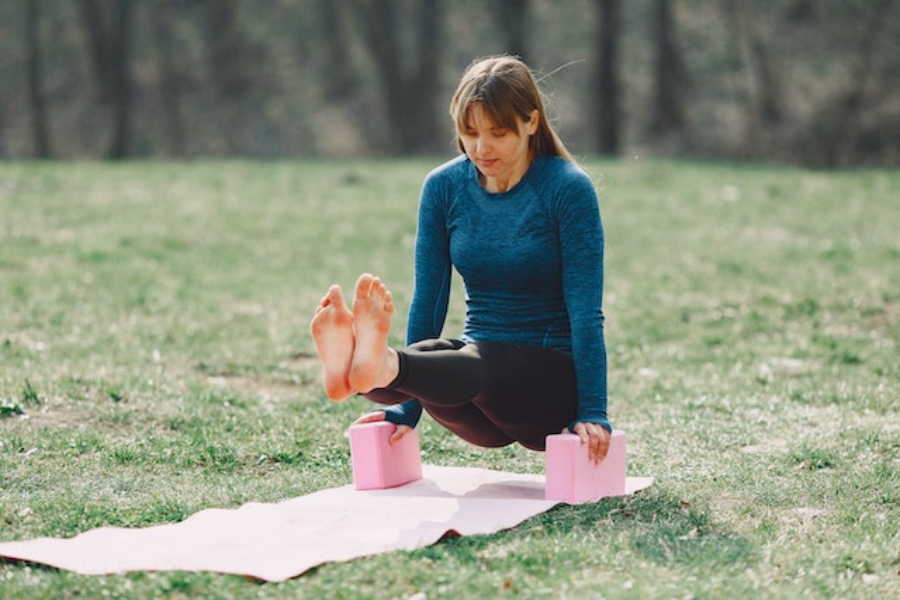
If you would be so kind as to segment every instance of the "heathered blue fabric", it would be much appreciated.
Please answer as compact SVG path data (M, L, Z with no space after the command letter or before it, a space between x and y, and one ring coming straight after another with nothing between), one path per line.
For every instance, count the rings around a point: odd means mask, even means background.
M463 333L449 336L469 341L500 341L548 347L572 353L575 364L579 405L577 421L600 423L610 430L607 414L607 359L603 329L602 297L604 240L598 200L592 181L577 165L558 157L538 157L518 184L505 193L489 194L480 184L476 168L465 154L433 170L425 179L421 193L415 251L415 283L408 321L407 343L441 337L449 302L452 268L456 268L465 282L467 310ZM388 420L414 426L422 410L416 400L388 410Z

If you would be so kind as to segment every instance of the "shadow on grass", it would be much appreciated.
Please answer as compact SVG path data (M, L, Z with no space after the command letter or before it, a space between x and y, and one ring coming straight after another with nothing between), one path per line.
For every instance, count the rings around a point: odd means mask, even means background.
M731 531L727 527L713 521L709 509L697 507L667 494L663 493L637 496L628 506L624 516L629 517L635 522L629 537L629 543L634 552L648 560L661 565L701 565L705 568L755 563L756 559L753 545L750 540Z
M645 492L631 497L605 499L598 502L579 505L560 505L527 521L513 530L484 536L464 537L447 536L436 545L416 551L421 556L435 559L452 555L461 562L476 561L481 553L498 544L502 546L528 540L534 541L540 538L571 539L575 547L585 538L602 538L609 549L628 550L647 561L665 566L694 566L704 569L751 565L758 561L753 544L750 540L713 521L709 509L695 507L671 495L664 493ZM559 559L566 552L554 542Z
M756 563L753 543L748 539L731 531L724 525L714 522L708 507L697 507L665 492L651 490L630 497L606 499L596 503L574 506L560 506L542 516L547 533L578 535L606 528L610 539L617 539L616 545L626 548L648 561L665 566L680 565L696 565L705 568Z

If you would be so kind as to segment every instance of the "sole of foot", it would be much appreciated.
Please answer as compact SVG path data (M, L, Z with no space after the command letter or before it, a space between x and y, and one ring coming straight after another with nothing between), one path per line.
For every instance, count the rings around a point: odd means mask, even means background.
M384 369L387 352L387 341L394 309L391 294L379 279L369 274L364 274L357 280L353 309L353 315L356 340L349 376L350 385L360 392L365 393L385 383L380 381Z
M340 287L333 284L321 302L310 324L310 329L322 366L322 378L326 396L335 401L342 401L355 393L349 381L349 376L355 344L354 337L354 316L346 304Z

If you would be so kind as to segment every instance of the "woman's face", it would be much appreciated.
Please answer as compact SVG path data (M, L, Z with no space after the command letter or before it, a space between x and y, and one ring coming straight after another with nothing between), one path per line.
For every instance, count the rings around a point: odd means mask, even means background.
M464 149L483 177L483 185L489 192L501 192L506 191L518 183L527 171L532 161L529 150L529 137L535 133L538 123L538 111L534 110L529 121L519 120L516 130L497 126L484 109L479 101L468 107L465 130L459 133Z

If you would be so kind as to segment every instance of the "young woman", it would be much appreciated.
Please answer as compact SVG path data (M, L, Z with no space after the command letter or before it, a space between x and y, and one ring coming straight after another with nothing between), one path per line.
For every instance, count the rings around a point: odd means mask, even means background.
M548 122L539 89L529 67L514 57L493 57L474 62L464 74L449 106L461 155L431 172L424 182L420 200L415 251L415 283L408 321L407 348L389 348L387 340L393 309L390 292L378 278L364 273L357 282L351 309L338 286L331 286L312 319L311 330L321 361L326 394L337 402L358 393L385 407L362 417L359 422L387 420L398 425L394 440L416 426L423 408L439 423L463 439L482 447L499 447L515 442L536 450L544 450L546 435L567 429L581 437L596 462L606 456L611 428L607 415L607 361L603 329L602 297L604 240L597 196L590 178L577 165ZM442 338L454 267L465 281L467 308L465 325L459 339Z

